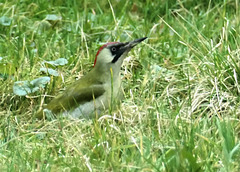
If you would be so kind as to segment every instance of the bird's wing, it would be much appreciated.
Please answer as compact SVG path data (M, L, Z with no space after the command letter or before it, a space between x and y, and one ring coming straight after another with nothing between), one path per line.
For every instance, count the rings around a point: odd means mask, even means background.
M71 85L61 94L53 99L54 100L50 101L45 108L51 111L52 113L57 114L61 112L75 108L81 104L91 101L99 97L105 93L105 91L103 83L95 80L96 81L90 80L86 80L88 79L84 77L82 78ZM37 118L42 118L43 116L43 112L41 109L36 115Z
M51 101L46 107L46 108L50 110L54 113L58 113L67 110L69 110L78 106L83 103L91 101L96 98L99 97L105 93L105 90L103 84L100 82L95 81L95 83L94 83L91 81L86 82L82 82L82 80L78 80L80 81L77 81L63 92L60 96L58 96ZM88 86L91 85L90 87Z

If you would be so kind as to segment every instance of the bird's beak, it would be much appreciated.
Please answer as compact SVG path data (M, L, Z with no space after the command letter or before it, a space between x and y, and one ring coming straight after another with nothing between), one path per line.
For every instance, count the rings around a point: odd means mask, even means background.
M133 41L124 43L118 43L118 45L116 46L120 47L116 53L114 55L114 60L113 58L112 63L116 63L114 62L118 61L118 60L121 56L123 60L124 59L129 51L135 46L139 43L146 39L148 37L144 37L144 38L137 39Z
M142 38L140 38L130 42L125 43L125 47L124 45L125 48L130 50L131 49L139 43L148 38L146 37Z

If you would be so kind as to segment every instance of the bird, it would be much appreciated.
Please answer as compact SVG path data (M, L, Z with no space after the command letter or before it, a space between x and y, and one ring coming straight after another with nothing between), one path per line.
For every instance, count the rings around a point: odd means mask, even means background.
M109 109L113 107L113 103L120 102L121 82L120 72L122 64L125 58L131 49L141 42L148 38L144 37L130 42L111 42L107 43L100 47L97 53L95 58L93 67L91 71L76 81L71 84L62 93L51 100L47 105L42 108L36 113L36 117L39 119L45 118L49 116L55 116L61 115L65 117L76 118L84 118L88 119L97 118L104 110Z

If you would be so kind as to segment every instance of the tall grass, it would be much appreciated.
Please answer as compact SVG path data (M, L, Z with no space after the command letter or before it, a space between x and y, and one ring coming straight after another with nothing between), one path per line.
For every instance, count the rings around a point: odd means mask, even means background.
M0 171L240 171L239 135L240 129L239 116L240 112L239 103L239 59L240 33L238 0L220 1L138 1L134 2L126 0L120 1L54 1L17 1L0 2L0 17L5 16L5 25L0 21L0 164ZM134 48L124 63L122 74L124 93L125 98L120 108L113 110L110 115L107 110L99 120L80 120L59 119L38 121L32 117L41 105L48 102L54 96L71 83L91 70L95 54L102 43L113 41L128 41L148 35L148 41ZM50 76L52 81L46 88L34 93L21 97L14 95L12 89L15 81L32 80L46 74L39 72L45 60L55 60L59 58L66 58L69 62L67 66L55 68L61 75L57 77ZM49 20L45 18L52 13L59 19Z

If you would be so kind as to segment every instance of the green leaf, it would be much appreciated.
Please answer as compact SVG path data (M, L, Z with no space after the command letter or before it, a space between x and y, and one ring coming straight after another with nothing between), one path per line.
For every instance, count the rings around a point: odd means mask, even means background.
M44 88L45 85L50 82L50 77L42 77L35 79L29 82L30 81L17 81L14 83L13 90L14 94L20 96L24 96L28 94L33 93L37 91L41 88Z
M45 85L50 82L50 77L44 76L46 77L41 77L33 80L29 83L34 87L39 87L44 88Z
M40 68L40 71L44 73L49 74L53 76L59 76L59 73L55 70L51 68Z
M20 96L24 96L32 92L32 90L31 90L29 81L18 81L16 82L15 82L13 86L13 90L14 94Z
M38 133L37 132L36 137L40 140L44 140L42 139L46 138L46 133L40 133L42 132Z
M158 73L158 72L166 70L166 69L161 67L161 66L155 64L150 67L152 69L152 73Z
M60 58L54 61L47 61L45 62L54 66L63 66L68 63L68 60L64 58Z
M62 17L60 16L58 16L54 14L49 14L46 16L46 20L53 21L57 21L62 19Z
M11 24L12 19L9 18L5 16L1 16L3 17L0 17L0 24L4 26L10 26Z

